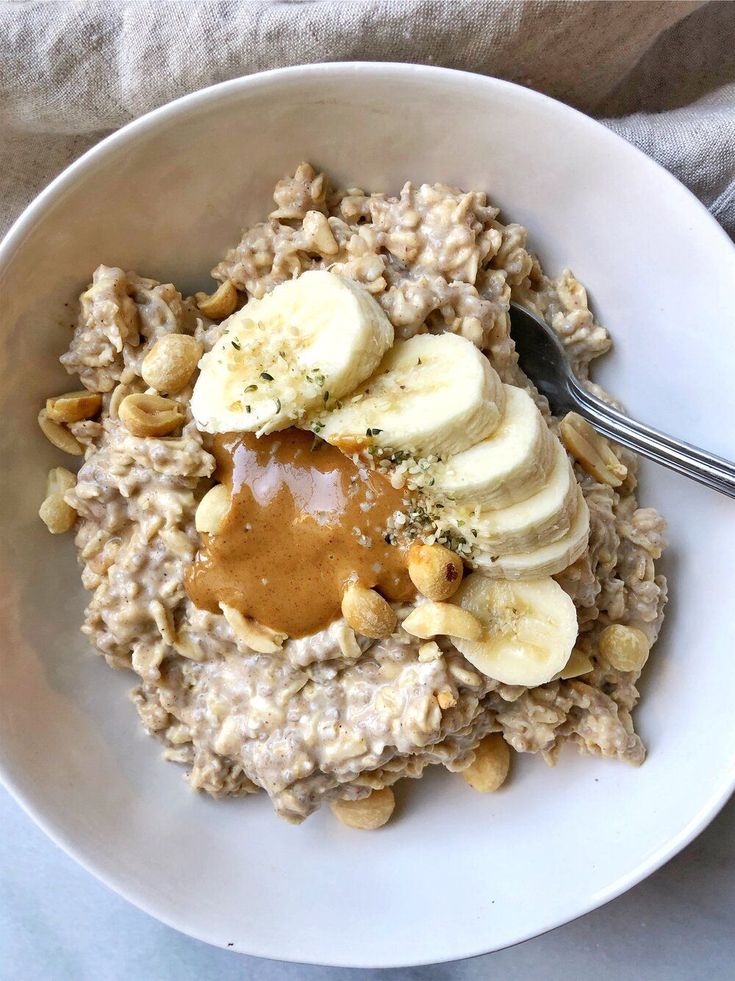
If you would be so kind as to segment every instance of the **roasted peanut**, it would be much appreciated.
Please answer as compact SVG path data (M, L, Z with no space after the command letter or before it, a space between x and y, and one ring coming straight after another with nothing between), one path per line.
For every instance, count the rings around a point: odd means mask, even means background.
M216 535L220 529L230 505L230 496L226 485L218 484L211 488L200 501L195 514L195 529L201 534L207 534Z
M137 393L126 396L119 405L118 414L120 419L131 434L140 437L157 437L169 435L183 423L185 416L184 408L174 401L157 395Z
M462 776L471 787L479 792L484 793L494 792L500 788L507 778L510 766L510 752L507 744L500 733L492 733L484 738L475 749L475 757L473 762L462 771Z
M392 789L387 787L382 789L372 791L369 796L359 800L334 800L330 805L332 812L339 821L350 828L362 830L374 830L386 824L392 815L395 807L395 798Z
M76 475L64 467L57 467L49 470L47 477L47 496L56 493L64 493L76 486Z
M343 616L349 625L358 633L370 638L379 639L385 638L391 635L395 629L397 621L395 612L387 601L373 589L369 589L357 583L349 583L343 595L341 606Z
M72 455L81 456L84 452L83 448L70 431L60 424L55 422L49 418L47 410L43 408L38 416L38 420L39 426L46 437L54 446L63 451Z
M52 534L60 534L69 531L74 525L77 516L75 511L65 501L62 494L56 493L45 498L39 509L39 516Z
M146 384L160 392L175 394L183 389L190 380L203 353L203 347L193 336L171 332L158 339L147 353L142 363L141 374Z
M234 633L237 641L246 647L259 653L270 654L279 652L287 638L286 634L274 630L250 618L245 617L240 611L224 603L220 603L220 608L227 621Z
M619 487L627 475L627 468L617 457L606 439L594 430L592 426L578 414L571 412L566 415L560 424L560 433L562 441L567 449L582 467L597 480L613 487Z
M77 516L76 512L64 499L64 493L75 486L76 479L73 473L62 467L50 469L47 479L46 497L39 508L39 516L52 534L61 534L71 530L75 523Z
M450 598L460 586L464 571L462 561L454 552L438 544L427 545L423 544L415 544L410 549L408 559L408 573L411 580L418 590L430 600L442 601Z
M97 393L82 390L66 393L61 395L48 398L46 402L46 411L49 419L57 423L70 423L90 419L99 412L102 404L102 396Z
M212 295L201 292L196 293L194 298L201 313L213 320L222 320L229 316L235 311L238 300L238 294L235 285L229 280L225 280Z
M456 605L445 603L426 602L415 608L402 623L403 629L412 635L426 640L439 635L451 636L473 641L481 638L483 631L482 623L470 612Z
M647 637L639 628L621 624L611 624L603 629L599 641L599 651L612 667L618 670L640 672L648 659L650 647Z

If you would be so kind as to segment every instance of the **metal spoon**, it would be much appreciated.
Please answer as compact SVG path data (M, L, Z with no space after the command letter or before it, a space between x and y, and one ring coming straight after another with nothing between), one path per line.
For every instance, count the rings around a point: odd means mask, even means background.
M554 331L540 318L516 303L511 303L511 331L523 370L548 400L553 413L559 417L573 410L583 417L601 434L658 463L695 480L727 496L735 497L735 464L657 431L624 415L589 392L575 375L562 345Z

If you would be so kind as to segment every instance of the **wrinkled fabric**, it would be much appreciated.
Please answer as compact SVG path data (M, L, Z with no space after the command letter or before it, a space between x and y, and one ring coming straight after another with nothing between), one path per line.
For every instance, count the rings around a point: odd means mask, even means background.
M558 2L553 0L333 0L278 2L215 0L159 2L41 2L0 3L0 228L2 232L44 185L89 146L124 123L183 94L223 80L274 67L329 60L409 61L458 68L503 78L537 89L595 116L667 167L699 196L732 235L735 228L735 3L680 0Z

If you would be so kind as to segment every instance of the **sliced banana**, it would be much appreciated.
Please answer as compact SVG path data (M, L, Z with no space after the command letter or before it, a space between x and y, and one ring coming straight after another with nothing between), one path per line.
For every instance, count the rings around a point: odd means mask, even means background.
M542 488L549 477L555 458L553 437L544 419L530 395L525 390L505 384L505 412L497 429L492 435L466 450L451 457L435 469L433 485L424 488L428 495L490 510L504 508L530 497Z
M476 552L470 562L486 576L491 578L528 579L554 575L564 570L581 556L587 548L589 536L589 511L581 491L577 489L577 506L571 526L565 535L553 542L530 551L498 555L491 552Z
M548 578L526 581L491 580L475 572L464 581L455 600L480 620L486 627L483 637L478 641L452 637L452 642L468 661L484 674L504 684L532 687L547 683L567 665L578 634L577 614L573 602L555 580Z
M446 507L443 513L445 520L460 533L471 535L477 547L505 555L530 550L558 540L569 530L576 511L578 486L564 448L559 441L552 438L554 465L548 480L537 493L523 501L497 511L471 511L454 506Z
M505 392L502 383L486 357L469 341L458 335L446 333L437 335L424 334L396 343L384 358L377 370L342 408L318 417L319 436L350 454L374 446L405 452L415 457L447 456L467 449L488 436L497 428L504 410Z
M393 327L375 299L361 286L330 272L319 270L306 272L297 279L280 285L260 300L252 300L225 322L225 331L212 350L203 356L190 407L199 428L207 432L255 432L259 435L284 428L355 390L375 369L394 341Z

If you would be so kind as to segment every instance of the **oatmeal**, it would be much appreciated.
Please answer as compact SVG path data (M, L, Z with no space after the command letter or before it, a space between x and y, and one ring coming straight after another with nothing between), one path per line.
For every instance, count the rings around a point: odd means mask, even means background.
M350 827L377 828L391 818L394 783L439 763L485 793L499 788L510 769L509 751L538 753L553 764L563 744L638 765L646 755L630 716L638 700L637 681L661 626L667 584L654 568L665 544L663 518L636 503L636 458L590 430L579 417L556 418L518 366L508 325L511 298L546 318L563 342L582 378L611 342L588 308L585 290L567 270L557 280L545 276L521 226L502 223L483 193L439 185L406 185L399 195L331 189L327 177L305 164L276 186L271 217L249 229L212 271L219 285L211 296L183 297L175 286L102 265L81 297L77 327L62 363L84 389L50 399L38 422L54 446L84 458L77 475L61 467L51 471L41 517L54 534L74 528L84 587L92 593L82 630L109 665L138 675L133 697L144 727L163 742L165 758L185 765L189 785L217 797L267 791L279 815L298 823L325 802Z

